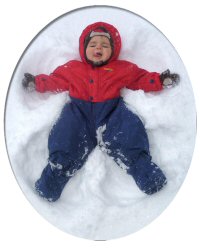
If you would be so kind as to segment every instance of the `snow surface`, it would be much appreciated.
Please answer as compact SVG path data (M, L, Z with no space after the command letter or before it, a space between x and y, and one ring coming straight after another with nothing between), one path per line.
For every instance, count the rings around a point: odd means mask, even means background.
M17 180L26 197L40 214L57 227L66 232L79 237L95 240L106 240L121 237L137 231L159 216L174 198L183 182L189 168L193 152L196 134L196 113L192 88L184 65L174 48L164 35L146 20L130 12L116 8L102 7L92 7L78 10L63 16L50 24L34 39L25 52L18 64L11 83L6 108L6 134L7 146L12 167ZM122 95L129 108L140 116L148 133L153 161L161 167L168 179L168 184L163 190L152 196L147 196L138 189L134 181L106 155L106 153L97 148L92 152L87 162L67 184L60 199L54 203L49 203L38 196L34 190L34 184L40 175L47 162L48 153L47 148L48 135L65 102L69 100L68 93L49 93L41 94L37 92L26 93L21 86L21 81L25 72L35 74L44 73L48 74L58 66L72 59L80 59L78 51L78 39L83 29L88 25L97 21L109 22L117 27L122 37L123 46L119 58L131 61L150 71L162 72L168 68L173 72L180 73L181 81L178 86L155 93L145 93L141 91L133 91L126 89L122 90Z

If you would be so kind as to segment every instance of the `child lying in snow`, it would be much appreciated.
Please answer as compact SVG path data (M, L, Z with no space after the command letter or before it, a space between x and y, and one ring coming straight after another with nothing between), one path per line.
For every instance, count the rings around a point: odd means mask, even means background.
M148 138L144 127L140 119L128 109L120 96L120 90L125 87L129 89L136 90L141 89L145 91L159 91L166 87L172 86L178 83L179 79L179 75L170 73L169 69L161 74L154 72L149 72L128 61L121 60L117 60L121 46L121 40L120 35L116 28L109 24L102 22L97 22L85 28L80 37L79 46L80 54L82 61L72 60L63 65L58 67L52 74L48 75L41 74L36 76L26 73L22 82L24 87L28 90L35 90L40 92L51 91L55 92L64 91L69 91L71 101L65 105L59 118L50 132L48 143L49 153L48 163L35 185L35 187L40 196L50 201L56 201L60 196L65 185L68 181L84 164L92 150L98 145L112 157L118 165L124 165L128 174L133 177L138 187L145 193L150 195L160 190L167 182L166 177L158 166L151 161ZM97 131L100 127L104 127L102 134L103 143L98 144L97 135Z

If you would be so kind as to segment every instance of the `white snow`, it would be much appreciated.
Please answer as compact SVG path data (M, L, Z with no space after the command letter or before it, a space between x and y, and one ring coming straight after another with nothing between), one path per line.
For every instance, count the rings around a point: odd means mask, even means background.
M189 168L193 152L196 134L196 116L195 105L192 88L185 68L182 61L171 44L161 32L142 18L124 10L106 7L93 7L76 11L64 16L52 23L34 39L19 62L10 87L6 110L6 138L9 155L12 167L17 180L25 195L38 212L54 225L66 232L79 237L95 240L106 240L121 237L137 231L148 224L162 213L177 193L183 182ZM21 82L24 73L28 72L34 74L44 73L48 74L58 66L72 59L80 59L78 49L78 39L83 29L88 25L97 21L106 21L117 27L121 35L123 44L120 59L129 60L150 71L162 72L168 68L173 72L180 73L181 81L178 86L155 93L145 93L141 91L133 91L125 89L121 92L129 109L138 114L142 120L148 133L153 161L159 165L165 173L168 179L168 184L163 190L152 196L148 196L142 193L137 187L131 176L127 175L105 152L97 148L92 152L87 162L71 179L66 186L60 199L54 203L49 203L38 196L34 190L34 184L40 175L47 162L48 154L47 147L48 135L65 102L69 101L68 92L56 94L50 93L41 94L37 92L28 93L22 89Z

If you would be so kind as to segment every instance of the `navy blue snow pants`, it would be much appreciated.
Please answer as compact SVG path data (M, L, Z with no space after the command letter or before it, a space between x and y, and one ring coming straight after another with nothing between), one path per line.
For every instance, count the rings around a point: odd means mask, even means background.
M65 185L68 181L84 164L92 150L98 145L112 157L118 165L125 169L127 173L131 175L140 189L147 194L152 194L158 191L165 185L167 181L165 176L159 167L151 161L148 138L144 127L140 119L127 108L122 98L118 98L102 102L93 103L73 98L71 98L71 102L67 103L64 107L59 118L53 127L50 133L48 143L49 155L48 164L44 169L40 178L35 185L36 189L40 195L50 201L56 201L60 196ZM99 133L100 132L101 141L98 141Z

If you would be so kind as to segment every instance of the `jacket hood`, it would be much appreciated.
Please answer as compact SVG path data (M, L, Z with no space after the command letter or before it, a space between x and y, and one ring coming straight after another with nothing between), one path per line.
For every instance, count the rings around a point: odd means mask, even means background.
M92 31L94 31L100 27L102 27L108 32L111 37L113 44L113 53L111 59L108 61L112 61L117 59L119 55L121 47L121 38L119 33L117 29L113 26L107 23L103 22L98 22L91 24L84 29L79 39L79 51L82 61L87 63L87 61L85 57L85 41Z

